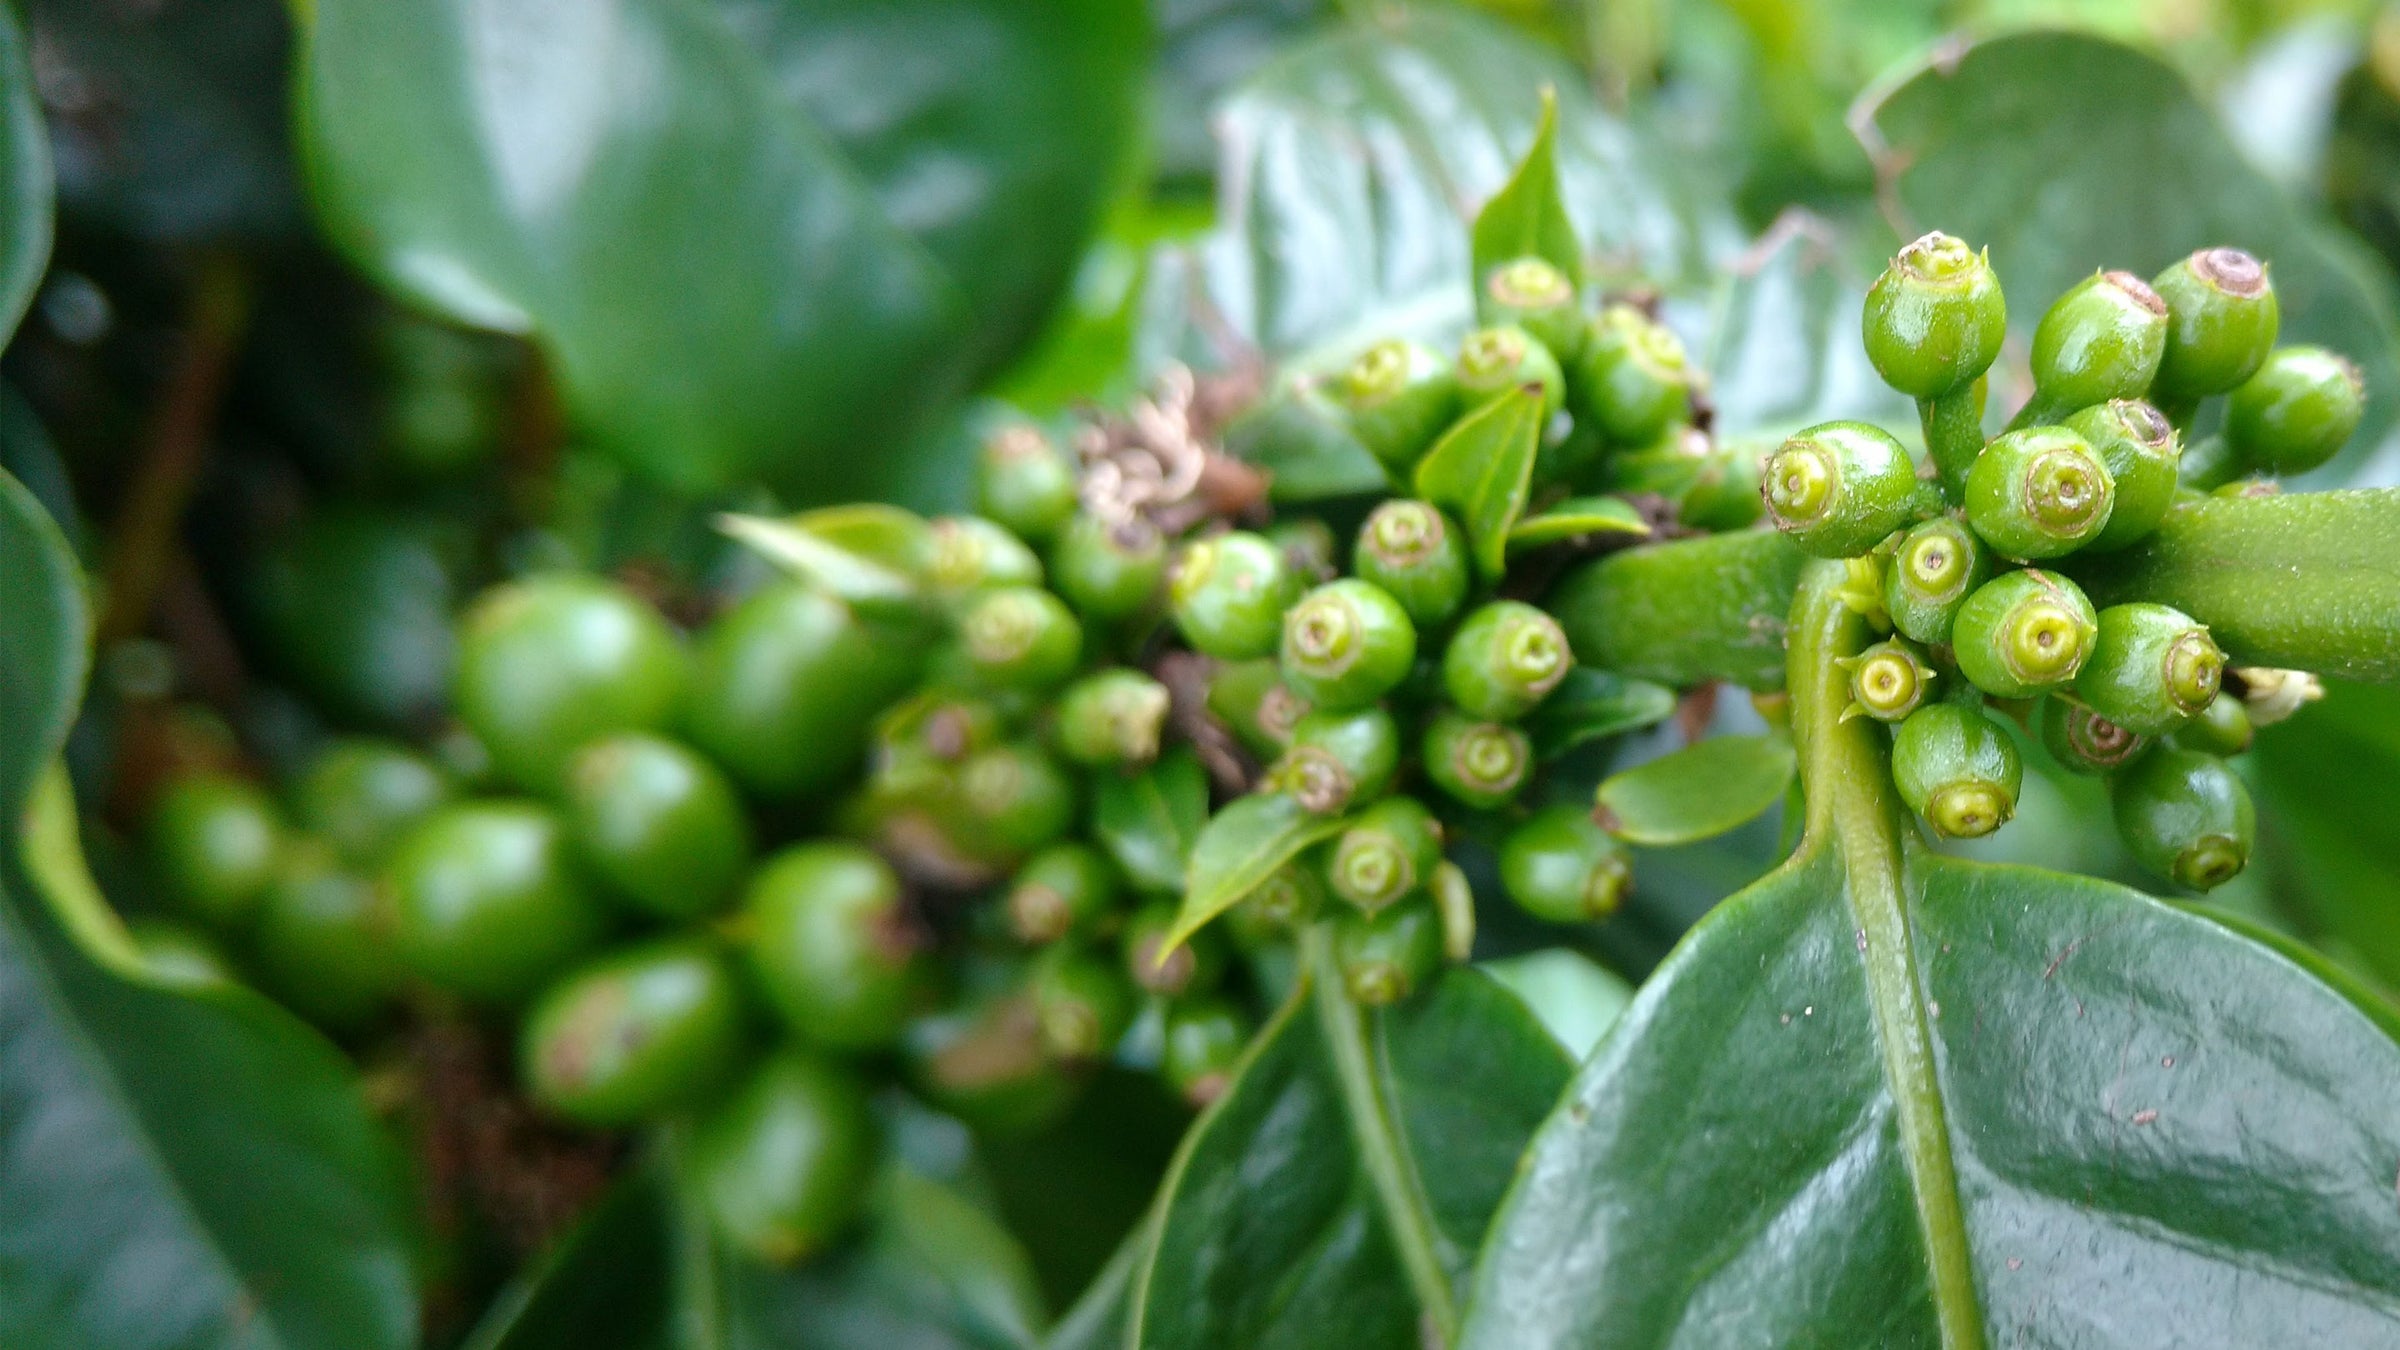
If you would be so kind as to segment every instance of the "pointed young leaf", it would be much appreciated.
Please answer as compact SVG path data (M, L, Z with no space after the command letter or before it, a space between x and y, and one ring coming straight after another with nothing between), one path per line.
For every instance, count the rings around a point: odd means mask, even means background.
M1796 773L1797 755L1789 738L1771 734L1758 736L1721 736L1708 739L1609 777L1598 789L1596 817L1605 829L1630 842L1654 846L1685 845L1722 834L1762 814L1780 800Z
M1541 89L1541 112L1532 141L1511 178L1480 210L1472 228L1472 263L1474 279L1478 289L1493 270L1517 258L1538 257L1554 265L1579 292L1583 276L1581 247L1562 195L1557 168L1557 95L1551 86Z
M1621 498L1613 496L1586 496L1566 499L1540 513L1520 520L1508 532L1507 548L1514 552L1589 535L1606 534L1641 538L1652 532L1637 510Z
M1459 420L1416 465L1414 485L1418 496L1450 509L1465 525L1477 565L1487 580L1495 580L1504 573L1509 535L1526 505L1542 430L1542 397L1538 388L1528 387L1505 394Z
M922 590L915 576L886 560L851 548L808 527L805 517L783 520L727 513L716 518L719 529L785 571L817 585L838 598L857 604L905 604L918 598Z
M1673 714L1677 694L1667 686L1586 666L1577 666L1525 720L1524 729L1531 738L1538 756L1546 760L1588 743L1653 725Z
M1171 894L1183 889L1192 848L1207 820L1208 794L1206 775L1195 753L1188 746L1175 748L1142 771L1131 775L1103 775L1095 783L1092 807L1092 835L1139 890Z
M1252 793L1229 803L1208 821L1192 847L1184 884L1184 900L1162 950L1171 950L1258 887L1300 851L1339 832L1345 824L1343 817L1312 814L1293 798L1280 792Z

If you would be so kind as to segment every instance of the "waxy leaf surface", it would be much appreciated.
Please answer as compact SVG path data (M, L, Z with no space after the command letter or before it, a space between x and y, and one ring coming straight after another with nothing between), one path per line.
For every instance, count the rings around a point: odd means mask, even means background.
M1465 525L1476 566L1487 580L1496 580L1505 570L1510 534L1526 504L1542 432L1542 399L1538 389L1528 387L1506 393L1459 420L1421 459L1415 470L1416 495L1449 509Z

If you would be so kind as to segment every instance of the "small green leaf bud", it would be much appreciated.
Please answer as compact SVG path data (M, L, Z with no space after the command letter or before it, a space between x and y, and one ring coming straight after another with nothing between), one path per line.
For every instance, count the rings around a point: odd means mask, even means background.
M1962 674L1978 688L1999 698L2021 698L2070 685L2090 654L2097 630L2095 611L2081 589L2065 577L2033 568L2003 574L1977 589L1960 610L1952 631L1953 653Z
M1014 876L1005 902L1012 932L1027 945L1043 945L1071 937L1088 937L1106 926L1120 898L1123 883L1116 868L1102 852L1081 842L1066 842L1049 846L1033 854Z
M1646 446L1658 440L1671 426L1689 415L1693 376L1684 346L1672 331L1631 306L1612 305L1591 320L1573 369L1574 412L1579 421L1589 423L1607 442L1621 446Z
M1176 924L1176 905L1162 899L1143 906L1127 923L1121 944L1126 973L1142 990L1162 997L1177 998L1213 989L1222 977L1226 960L1225 937L1221 928L1212 925L1195 933L1169 951L1165 941Z
M1456 365L1456 378L1464 410L1472 410L1526 386L1539 386L1542 392L1542 417L1545 423L1557 411L1563 398L1564 378L1555 354L1525 330L1508 324L1476 330L1463 341Z
M1267 774L1267 787L1290 794L1307 810L1320 815L1338 814L1376 799L1387 790L1398 767L1400 745L1398 727L1389 714L1378 707L1349 712L1308 714L1294 726L1291 746Z
M1084 1064L1107 1058L1130 1026L1139 1003L1133 985L1116 963L1068 943L1050 948L1037 962L1031 978L1031 995L1042 1047L1051 1058L1067 1064Z
M1333 894L1370 913L1394 903L1430 881L1434 869L1442 857L1442 829L1429 810L1413 797L1395 796L1382 799L1363 810L1339 836L1326 860L1326 879Z
M2244 753L2250 748L2254 737L2254 725L2244 701L2229 691L2221 690L2207 706L2171 735L2170 743L2180 748L2227 758Z
M1514 829L1503 842L1499 856L1503 889L1525 912L1551 923L1576 923L1602 920L1617 912L1630 883L1630 866L1628 848L1596 823L1588 812L1569 803L1543 808Z
M2041 740L2055 762L2072 772L2088 776L2100 776L2118 771L2146 753L2153 745L2152 739L2129 730L2062 694L2043 698L2038 715Z
M1207 699L1208 711L1231 729L1252 752L1271 759L1289 747L1293 726L1313 709L1293 692L1284 684L1279 662L1268 658L1222 664L1211 678Z
M1353 566L1359 578L1379 587L1396 599L1419 629L1435 628L1453 617L1466 598L1472 578L1464 533L1432 503L1397 498L1380 504L1363 523L1353 554Z
M2218 694L2225 658L2204 627L2182 612L2161 604L2132 603L2109 606L2097 613L2097 633L2090 656L2075 679L2076 696L2099 715L2139 735L2156 736L2174 730L2210 704Z
M1004 527L977 516L945 516L930 521L931 545L926 572L935 589L951 596L965 596L990 585L1039 586L1045 577L1041 562L1031 548Z
M1169 1085L1191 1106L1202 1109L1221 1096L1230 1083L1241 1056L1254 1032L1251 1022L1234 1003L1220 997L1208 996L1178 1001L1166 1013L1160 1068Z
M1494 721L1513 721L1534 709L1565 678L1575 659L1562 628L1546 612L1523 602L1500 599L1476 608L1460 625L1443 651L1442 685L1452 703L1470 715Z
M1282 633L1285 612L1298 592L1298 583L1280 549L1259 534L1237 531L1188 543L1178 556L1169 585L1171 611L1178 630L1195 651L1223 660L1244 660L1274 653Z
M1784 442L1761 466L1762 494L1769 519L1808 555L1825 558L1842 558L1864 553L1910 521L1919 483L1907 451L1884 430L1862 422L1829 422L1812 427Z
M1051 541L1075 513L1079 499L1076 469L1041 429L1029 423L1016 422L998 429L984 440L977 462L974 488L977 512L1036 545Z
M1084 677L1067 686L1057 704L1052 736L1057 749L1071 762L1091 768L1139 766L1157 757L1160 735L1172 699L1162 683L1135 669L1113 668Z
M1404 607L1383 589L1358 579L1344 579L1316 587L1284 615L1280 660L1285 684L1320 710L1339 711L1369 706L1407 678L1416 656L1416 630Z
M1353 434L1375 457L1397 474L1406 475L1457 415L1461 400L1452 364L1424 345L1394 338L1376 343L1361 354L1333 384L1334 397L1348 413Z
M2096 537L2107 523L2114 501L2114 484L2100 456L2077 434L2063 427L2043 426L2008 433L1994 440L1975 461L1967 476L1964 499L1967 518L1974 530L2002 556L2017 559L2046 559L2071 553Z
M2255 837L2254 810L2246 787L2221 759L2170 746L2154 752L2111 780L2111 801L2119 835L2137 860L2152 873L2194 890L2207 891L2231 879L2246 866Z
M2141 279L2126 272L2101 272L2078 283L2055 302L2036 327L2031 360L2037 392L2015 425L2043 425L2081 408L2111 400L2143 397L2151 385L2164 351L2168 322L2167 303Z
M1482 720L1445 708L1430 721L1423 736L1422 753L1426 776L1436 788L1451 799L1475 809L1490 810L1506 804L1522 790L1534 769L1531 741L1522 731L1505 723Z
M2303 472L2328 462L2350 438L2363 416L2365 401L2363 378L2355 364L2320 347L2296 346L2276 349L2257 373L2233 391L2227 405L2224 436L2239 461L2260 472L2283 475Z
M1515 259L1492 269L1485 277L1480 317L1488 325L1514 325L1535 336L1562 364L1571 362L1583 344L1585 315L1570 279L1548 260L1530 256Z
M1149 613L1156 602L1167 571L1168 553L1165 538L1153 524L1139 516L1115 525L1081 513L1066 525L1053 548L1052 561L1055 588L1080 614L1099 622L1124 622Z
M1949 645L1956 615L1973 592L1989 579L1993 564L1989 550L1967 525L1954 517L1940 516L1917 524L1902 536L1885 571L1884 600L1889 616L1901 635L1927 645Z
M1921 707L1899 726L1893 741L1892 771L1902 797L1940 837L1969 838L1990 834L2013 816L2022 779L2022 762L2010 736L1980 708L1951 701Z
M961 649L977 679L994 688L1039 689L1057 684L1073 672L1082 654L1082 628L1065 603L1046 591L1029 585L992 588L972 601L960 623Z
M2273 348L2279 325L2279 304L2264 263L2238 248L2220 247L2197 251L2161 272L2151 284L2169 308L2169 321L2162 358L2152 385L2153 397L2168 403L2185 403L2233 389L2255 374Z
M2171 422L2152 404L2138 400L2114 400L2080 410L2065 421L2066 428L2084 439L2106 466L2113 485L2113 503L2105 525L2084 547L2093 552L2117 551L2154 532L2176 496L2182 452L2181 441Z
M1905 639L1892 639L1873 644L1845 662L1849 669L1852 710L1880 721L1895 722L1903 720L1925 702L1937 677L1916 647Z
M1430 898L1419 895L1371 914L1350 908L1340 911L1333 921L1333 949L1346 987L1353 1000L1370 1007L1388 1006L1406 999L1441 969L1444 952L1441 920Z
M2006 323L2005 298L1987 257L1953 236L1934 231L1903 247L1867 294L1863 323L1864 345L1870 360L1888 385L1918 400L1937 399L1969 386L1989 368L2000 350Z

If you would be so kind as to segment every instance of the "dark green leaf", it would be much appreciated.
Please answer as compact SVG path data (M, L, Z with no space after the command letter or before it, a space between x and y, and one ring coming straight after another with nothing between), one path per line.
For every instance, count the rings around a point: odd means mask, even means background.
M1345 822L1341 817L1314 815L1285 793L1268 792L1250 794L1229 803L1206 823L1192 847L1180 910L1162 951L1172 948L1246 896L1303 849L1341 831Z
M1544 85L1534 137L1507 183L1487 201L1475 219L1471 234L1471 279L1478 284L1498 267L1521 257L1538 257L1550 262L1580 291L1582 275L1582 249L1561 194L1556 159L1557 98L1554 88Z
M1012 353L1036 327L1069 276L1130 130L1147 37L1141 8L1114 0L841 0L748 5L629 0L562 6L320 0L304 10L300 117L316 208L339 244L406 298L465 322L534 334L547 348L580 431L657 477L693 486L764 472L817 500L863 497L910 477L888 448Z
M653 1167L644 1167L617 1183L588 1216L536 1267L505 1288L467 1342L467 1350L579 1350L601 1344L616 1350L670 1350L673 1313L674 1226L666 1182Z
M2388 272L2356 246L2342 246L2290 196L2243 160L2176 71L2156 58L2098 37L2044 31L2001 37L1945 53L1868 105L1857 123L1907 219L1894 222L1904 237L1936 227L1988 247L2009 296L2012 328L2028 334L2052 299L2080 277L2100 268L2123 268L2149 277L2191 249L2236 245L2270 261L2281 302L2283 342L2316 342L2352 357L2366 374L2371 394L2369 413L2335 474L2380 442L2400 405Z
M1525 1136L1552 1104L1569 1068L1564 1052L1516 998L1476 971L1454 969L1419 997L1382 1012L1365 1012L1305 980L1224 1097L1195 1126L1160 1198L1158 1238L1138 1283L1136 1321L1124 1344L1157 1348L1415 1346L1425 1325L1443 1327L1495 1203L1510 1181Z
M1451 509L1464 523L1478 568L1488 580L1502 576L1510 534L1526 504L1542 431L1542 398L1538 389L1526 388L1507 393L1459 420L1415 467L1416 495Z
M1647 536L1651 529L1634 508L1621 498L1612 496L1589 496L1566 499L1536 515L1520 519L1508 532L1505 545L1511 549L1526 549L1596 534Z
M1579 1062L1588 1055L1631 1002L1635 992L1623 979L1576 951L1555 947L1480 963L1478 967L1518 997L1559 1042L1571 1060Z
M1207 822L1208 792L1205 772L1190 747L1177 747L1138 774L1103 776L1095 785L1092 809L1092 834L1136 887L1150 892L1173 893L1183 889L1187 865L1195 842Z
M1542 759L1553 758L1584 744L1654 725L1672 714L1676 703L1676 693L1666 686L1580 665L1526 718L1525 727Z
M1044 1344L1044 1350L1121 1350L1125 1343L1125 1331L1131 1316L1135 1284L1147 1260L1153 1230L1147 1218L1131 1232L1070 1310L1058 1320Z
M1312 385L1289 380L1278 382L1263 401L1227 428L1226 442L1231 452L1269 472L1271 493L1277 502L1292 503L1386 491L1390 480L1381 463L1352 435L1340 410Z
M1598 788L1597 816L1604 828L1631 842L1659 847L1690 843L1722 834L1762 814L1780 800L1796 773L1797 759L1790 739L1771 734L1758 736L1717 736L1608 777Z
M27 43L14 8L0 15L0 192L6 195L0 206L0 335L13 334L48 264L52 240L52 165L28 60Z
M2306 929L2351 951L2386 982L2400 984L2400 907L2390 902L2400 886L2400 830L2395 830L2394 784L2400 784L2400 689L2334 683L2323 701L2303 708L2291 720L2259 731L2252 756L2264 828L2256 865L2266 866L2278 897L2287 900Z

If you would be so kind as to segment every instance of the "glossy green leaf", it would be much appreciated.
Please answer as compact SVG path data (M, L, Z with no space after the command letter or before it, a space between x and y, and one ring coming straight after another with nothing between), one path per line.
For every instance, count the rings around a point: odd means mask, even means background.
M1345 823L1342 817L1313 814L1288 794L1259 791L1234 800L1209 819L1192 846L1184 883L1184 895L1175 923L1162 950L1171 949L1246 896L1303 849L1339 832Z
M2306 929L2349 949L2386 982L2400 984L2400 909L2390 902L2400 885L2400 796L2400 689L2335 683L2321 702L2304 707L2288 721L2259 731L2251 757L2264 830L2254 865L2266 868L2274 889Z
M1654 725L1674 712L1676 693L1666 686L1580 665L1526 718L1524 726L1541 758L1552 759L1581 745Z
M1475 219L1471 233L1471 276L1478 284L1496 268L1521 257L1539 257L1550 263L1580 291L1583 267L1581 246L1561 193L1556 160L1557 97L1554 89L1546 85L1541 91L1540 111L1534 137L1509 180L1487 201Z
M52 161L39 110L26 39L16 9L0 15L0 194L6 194L0 202L0 334L13 334L48 264L52 240Z
M1149 892L1174 893L1183 889L1189 857L1208 817L1208 786L1205 771L1190 747L1176 747L1138 774L1101 776L1093 786L1091 834L1136 887Z
M1136 1283L1147 1261L1153 1233L1152 1223L1147 1217L1126 1239L1076 1302L1058 1321L1044 1342L1044 1350L1122 1350L1132 1311Z
M543 1260L503 1289L466 1343L466 1350L578 1350L603 1343L617 1350L668 1350L673 1344L675 1242L680 1237L671 1221L672 1205L658 1171L646 1165L620 1181Z
M1455 1299L1490 1214L1512 1176L1525 1137L1553 1103L1570 1067L1562 1049L1512 994L1473 970L1451 970L1423 995L1384 1011L1363 1011L1341 994L1320 953L1316 969L1264 1035L1232 1087L1194 1127L1159 1199L1156 1240L1136 1284L1134 1322L1123 1343L1165 1350L1231 1347L1414 1346L1455 1326Z
M1450 509L1464 524L1477 567L1488 580L1503 574L1510 534L1526 505L1543 427L1541 394L1530 387L1505 394L1459 420L1420 460L1415 471L1416 495Z
M827 531L814 528L813 512L782 520L735 514L719 516L718 528L782 569L850 603L901 604L917 599L922 592L917 577L906 567L905 556L877 546L898 543L890 530L863 529L865 522L848 522L863 528ZM880 508L896 516L915 519L893 508ZM863 508L832 508L845 514Z
M1606 830L1632 843L1659 846L1685 844L1720 835L1760 815L1781 799L1797 771L1797 756L1790 739L1778 735L1712 737L1609 777L1599 786L1595 816Z
M404 1186L387 1141L369 1118L343 1057L285 1012L237 986L174 990L103 959L77 935L113 925L86 878L44 897L25 855L0 848L0 1158L0 1343L29 1350L275 1344L301 1350L402 1350L418 1336ZM53 524L15 480L0 477L0 821L21 822L37 778L61 746L82 685L87 628L81 580ZM81 876L66 850L73 834L54 813L40 843L45 877Z
M1533 516L1522 518L1507 532L1506 547L1511 550L1527 549L1593 535L1646 536L1652 531L1639 512L1623 499L1615 496L1586 496L1566 499Z
M1878 730L1839 718L1847 687L1833 661L1865 643L1863 624L1838 603L1839 565L1816 564L1793 616L1794 713L1808 771L1808 830L1791 861L1705 918L1647 984L1537 1137L1478 1266L1465 1348L1631 1343L2156 1346L2285 1343L2296 1326L2324 1344L2379 1344L2400 1333L2400 1210L2391 1193L2400 1154L2400 1046L2343 997L2275 954L2221 926L2113 885L2044 871L1943 860L1921 847L1887 774Z
M1913 438L1917 414L1912 402L1886 385L1866 358L1861 334L1865 292L1888 258L1889 236L1879 223L1851 216L1829 217L1794 208L1782 217L1721 276L1702 313L1670 301L1668 319L1705 336L1696 353L1708 372L1714 432L1722 441L1767 446L1807 426L1839 418L1871 421Z
M1587 1056L1632 1001L1635 991L1623 979L1574 950L1555 947L1480 963L1477 967L1518 997L1554 1036L1571 1059L1578 1062Z
M2041 31L2000 37L1943 53L1869 101L1854 120L1905 218L1894 223L1903 238L1936 227L1988 247L2008 294L2012 330L2028 334L2053 297L2096 268L2122 268L2147 277L2194 249L2222 244L2243 247L2270 261L2282 309L2281 341L2321 343L2358 361L2371 389L2369 413L2334 476L2380 441L2400 405L2388 272L2362 250L2340 244L2289 195L2244 160L2173 68L2131 47L2085 35Z
M818 501L870 496L910 477L892 448L1031 335L1068 278L1131 130L1147 35L1142 7L1119 0L799 0L775 5L629 0L576 4L316 0L304 7L299 80L301 137L316 211L337 244L406 299L468 323L533 334L547 349L578 431L659 479L696 487L761 472Z
M1349 430L1344 412L1312 384L1289 380L1278 382L1257 405L1226 429L1227 449L1270 474L1270 491L1277 502L1307 502L1390 490L1390 477L1381 463Z

